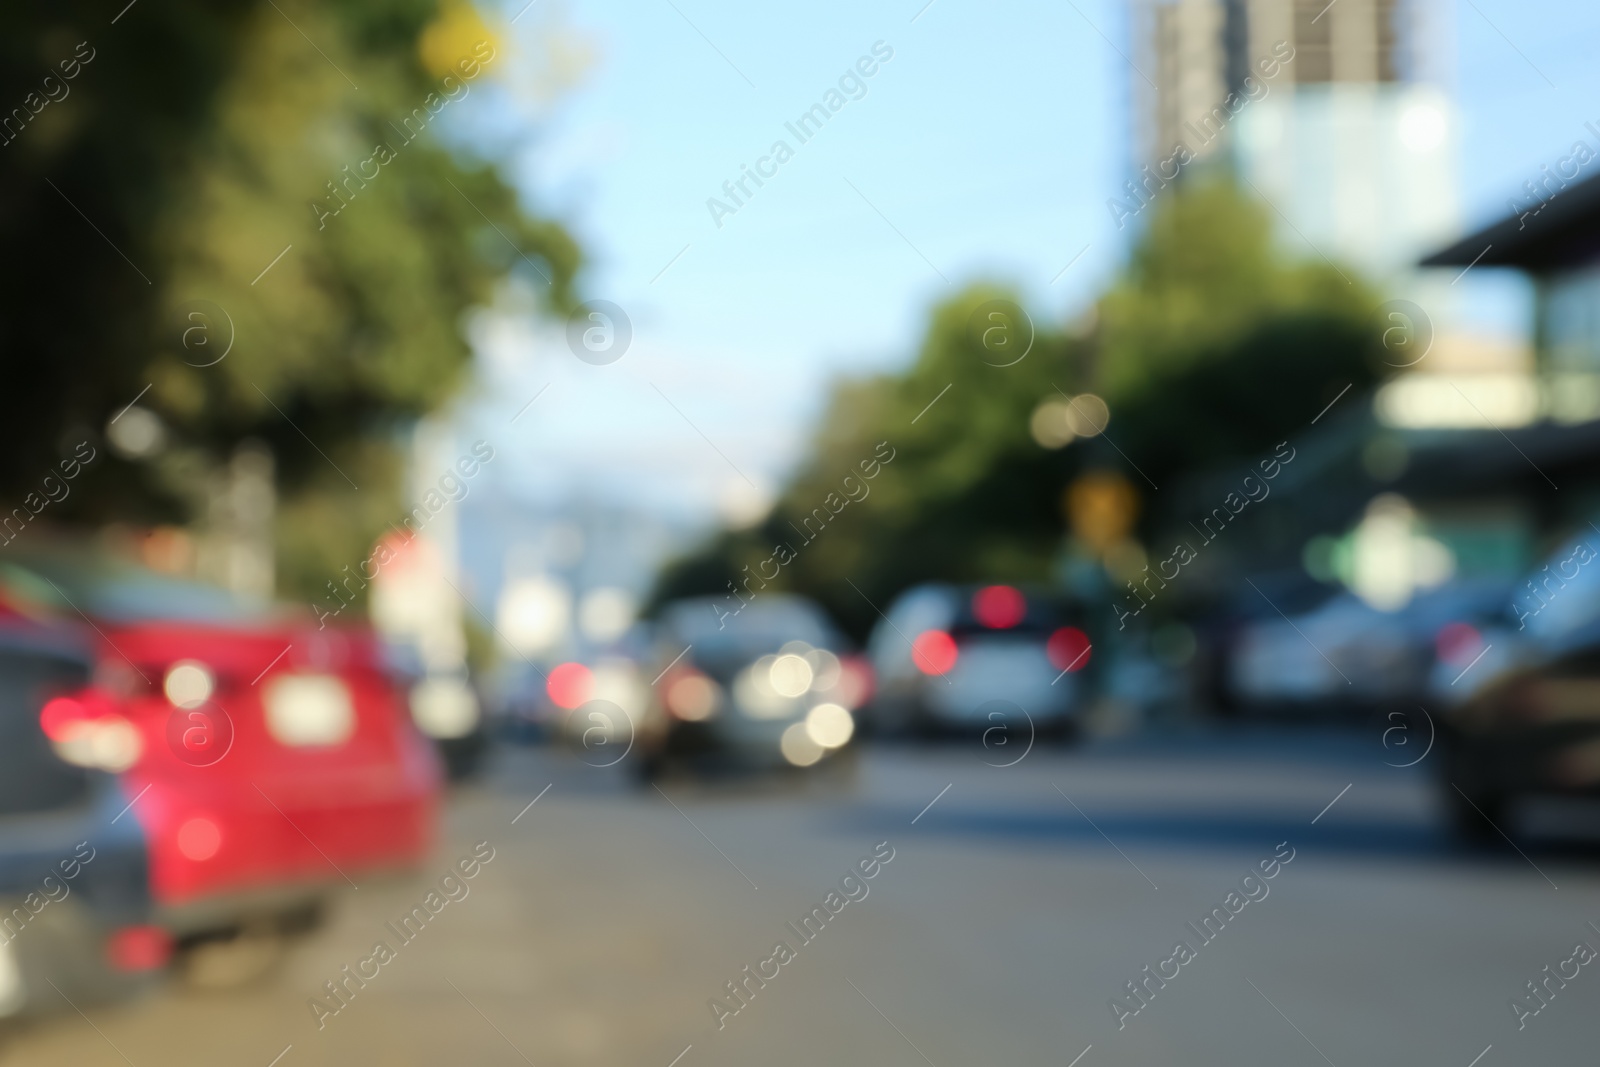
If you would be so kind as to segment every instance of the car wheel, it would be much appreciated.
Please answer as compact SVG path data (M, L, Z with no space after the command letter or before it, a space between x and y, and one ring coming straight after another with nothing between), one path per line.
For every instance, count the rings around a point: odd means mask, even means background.
M1081 722L1074 719L1062 719L1050 727L1050 736L1057 746L1067 748L1074 747L1082 743L1084 739L1084 730Z
M324 927L327 920L328 903L326 899L319 897L289 907L277 913L274 919L276 930L286 936L292 938L312 934Z
M1500 794L1484 791L1462 791L1452 783L1446 794L1446 805L1452 831L1463 842L1477 846L1487 845L1503 840L1502 831L1507 821L1510 799Z
M228 990L246 987L263 979L282 960L287 946L285 934L272 923L259 923L233 932L231 936L209 937L184 946L179 957L182 979L190 988L205 990Z
M666 766L665 757L658 753L640 753L637 758L630 761L629 765L634 782L641 788L655 784L665 778Z
M435 742L445 768L447 779L452 783L460 783L472 779L483 766L489 751L489 739L487 731L479 730L460 738L445 739Z

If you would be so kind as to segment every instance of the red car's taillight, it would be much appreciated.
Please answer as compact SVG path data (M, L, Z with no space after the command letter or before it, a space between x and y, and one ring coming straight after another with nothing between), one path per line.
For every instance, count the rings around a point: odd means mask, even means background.
M143 751L143 742L138 730L120 714L115 701L107 694L92 688L48 700L40 712L40 729L50 741L57 756L69 763L119 773L136 763Z

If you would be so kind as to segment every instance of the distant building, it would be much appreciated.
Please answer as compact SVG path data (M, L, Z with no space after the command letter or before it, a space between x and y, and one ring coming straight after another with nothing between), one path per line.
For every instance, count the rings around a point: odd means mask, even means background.
M1134 151L1135 184L1146 182L1144 166L1165 178L1178 168L1169 162L1181 144L1200 166L1227 165L1286 220L1284 240L1309 242L1318 253L1356 265L1379 279L1408 275L1415 258L1453 232L1458 220L1453 164L1454 111L1445 93L1438 6L1426 0L1132 0Z
M1572 176L1541 187L1542 197L1513 203L1509 215L1420 260L1448 283L1469 271L1514 268L1532 279L1535 294L1532 351L1519 369L1488 358L1476 366L1418 352L1418 363L1379 387L1368 409L1352 403L1298 443L1325 464L1299 467L1274 490L1302 525L1291 530L1290 542L1316 528L1349 531L1345 544L1358 540L1366 525L1356 517L1407 508L1414 528L1447 550L1455 578L1511 581L1558 543L1590 529L1600 497L1600 175L1578 181L1578 159L1566 159L1552 170Z
M1253 511L1254 532L1229 541L1234 571L1275 575L1274 600L1307 574L1388 593L1421 589L1442 578L1512 588L1547 552L1600 521L1600 175L1581 178L1581 169L1600 156L1600 149L1586 145L1544 168L1528 165L1536 183L1513 200L1505 217L1419 259L1446 287L1469 272L1512 268L1530 277L1535 293L1531 349L1510 360L1488 341L1443 360L1436 341L1422 328L1415 357L1367 399L1348 396L1293 440L1303 455L1274 482L1271 502ZM1226 490L1239 473L1230 467L1172 487L1181 511L1199 512ZM1362 580L1364 554L1379 573L1375 582Z
M1534 282L1534 375L1528 386L1526 423L1542 419L1571 424L1600 418L1600 178L1599 174L1581 181L1554 179L1541 189L1543 198L1518 206L1510 215L1428 256L1421 265L1459 270L1511 267L1523 272Z

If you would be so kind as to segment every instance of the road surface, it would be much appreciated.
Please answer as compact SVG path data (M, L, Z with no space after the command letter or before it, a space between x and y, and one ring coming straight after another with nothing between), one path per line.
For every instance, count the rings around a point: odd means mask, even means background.
M1016 764L976 745L866 750L854 781L665 783L659 792L549 749L504 749L483 781L455 795L432 877L344 890L324 927L292 944L273 968L247 986L214 990L173 982L137 1002L70 1012L25 1031L0 1048L2 1064L269 1067L475 1065L937 1065L1475 1065L1590 1062L1600 1039L1600 967L1570 961L1579 941L1600 948L1600 859L1592 848L1540 846L1479 856L1455 851L1442 832L1427 761L1405 770L1374 734L1256 730L1104 741L1069 751L1037 746ZM493 854L448 893L407 942L397 925L455 863ZM1546 1004L1519 1017L1510 1001L1555 970ZM373 976L334 1001L323 987L347 966Z

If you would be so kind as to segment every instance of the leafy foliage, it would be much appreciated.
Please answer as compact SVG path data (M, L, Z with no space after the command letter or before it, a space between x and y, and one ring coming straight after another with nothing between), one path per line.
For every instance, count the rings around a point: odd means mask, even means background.
M1269 216L1227 184L1212 182L1174 191L1159 205L1123 273L1099 302L1089 336L1042 328L1025 360L997 367L973 324L974 310L1006 293L978 286L936 307L916 359L902 375L845 383L837 388L811 454L766 520L752 531L725 532L662 574L655 602L690 594L730 594L782 541L798 550L771 585L813 595L860 637L897 592L918 581L1050 580L1066 534L1062 497L1074 478L1089 470L1119 469L1141 493L1148 485L1130 463L1164 486L1292 436L1347 384L1362 391L1378 377L1374 300L1361 284L1330 264L1291 260L1275 247ZM1050 452L1032 441L1028 421L1040 402L1091 391L1107 399L1113 416L1105 434ZM795 528L881 440L897 450L864 501L849 505L808 545ZM1139 512L1147 530L1167 521L1161 496L1151 493Z
M26 5L0 41L0 107L21 102L78 42L88 40L96 58L0 152L0 237L9 251L0 292L0 356L6 363L6 389L0 391L0 493L20 497L72 442L94 434L137 395L165 423L172 444L155 462L106 461L81 482L68 507L79 519L186 520L200 512L206 471L248 437L267 441L278 460L287 575L323 573L303 555L315 544L340 566L361 555L394 509L398 466L388 443L413 419L438 406L462 382L471 356L458 323L509 271L528 273L553 309L569 306L578 248L557 224L524 215L514 193L490 167L457 159L436 136L459 116L460 102L440 106L443 57L495 37L464 3L434 0L172 0L134 5L111 26L105 4ZM350 180L381 142L394 152L373 178ZM328 183L338 183L349 203L334 217L320 217L312 202L337 207ZM401 133L403 118L435 109L421 137ZM480 93L496 74L491 61L465 90ZM300 537L286 527L314 517L319 537ZM202 299L223 313L189 316ZM227 359L205 365L231 336Z
M769 517L753 530L721 534L709 547L664 572L655 600L693 593L728 593L728 582L740 582L782 542L795 549L795 558L770 585L804 592L821 600L856 634L868 629L887 598L911 582L935 576L960 580L999 575L1020 580L1045 578L1060 522L1055 495L1038 489L1061 479L1065 457L1040 450L1029 437L1028 417L1040 400L1077 387L1082 344L1059 335L1037 335L1023 360L1006 367L983 345L984 305L1013 296L995 287L978 285L935 307L916 362L904 375L838 384L808 460L786 489ZM826 516L847 497L846 475L867 488L861 501L848 503L819 530L804 523L820 507ZM862 479L861 462L872 460L881 442L894 454L871 481Z
M1245 456L1297 432L1347 386L1358 396L1376 382L1382 365L1373 315L1378 300L1356 276L1320 259L1291 260L1276 248L1267 211L1221 180L1187 188L1161 205L1123 275L1099 302L1098 383L1116 416L1117 442L1157 484Z

